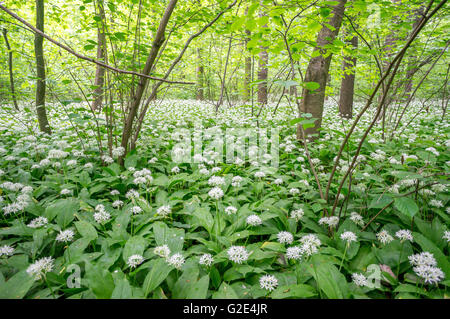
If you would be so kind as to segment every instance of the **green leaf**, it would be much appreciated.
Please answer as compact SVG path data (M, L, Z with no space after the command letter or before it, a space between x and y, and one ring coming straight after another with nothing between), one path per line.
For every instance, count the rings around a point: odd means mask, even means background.
M90 240L93 240L97 238L98 236L97 232L94 226L93 225L86 221L78 221L74 223L78 231L81 235L82 236Z
M280 286L271 293L271 297L275 299L296 298L307 298L312 297L317 295L317 293L315 289L311 286L303 284L298 284L294 285Z
M131 287L127 279L125 278L121 278L123 279L118 280L114 289L111 296L111 299L128 299L132 297L132 292Z
M205 275L199 280L194 284L190 290L189 297L191 299L206 299L209 286L209 275Z
M153 229L156 243L158 246L166 244L168 245L172 253L181 252L183 247L184 241L185 233L183 229L169 228L165 223L161 222L155 222L153 225Z
M305 82L304 85L304 87L310 91L313 91L319 88L320 86L320 84L316 82Z
M142 256L146 247L148 246L148 240L145 240L143 237L139 236L134 236L130 238L129 238L126 243L123 250L123 258L125 262L127 262L129 257L133 255L137 254Z
M198 220L200 225L204 227L209 233L211 233L214 223L214 218L209 210L203 207L196 209L193 213L193 214Z
M69 199L65 200L59 201L58 208L62 209L58 212L58 214L56 218L57 223L60 227L64 229L65 228L72 222L75 216L74 215L79 209L80 206L78 201L77 201L73 199Z
M401 213L412 218L419 210L418 206L417 205L413 199L406 197L398 197L400 198L395 198L394 205Z
M238 295L236 293L233 288L224 282L223 281L218 291L213 294L212 299L238 299Z
M27 270L22 270L14 275L5 283L0 286L0 299L22 299L27 293L32 286L35 280L34 277L30 276L26 271Z
M174 268L166 263L164 259L159 258L151 261L149 266L150 270L146 277L144 281L143 287L144 295L147 296L163 282Z
M309 267L309 271L316 281L318 286L325 294L328 298L333 299L343 299L349 297L349 292L347 282L343 274L338 270L336 266L330 263L319 262L316 260L314 260L314 267ZM316 259L317 255L313 255L313 259Z
M103 268L100 266L95 266L95 267L88 263L86 263L86 274L85 276L89 287L98 299L110 299L115 288L114 282L113 278L111 274L108 270Z

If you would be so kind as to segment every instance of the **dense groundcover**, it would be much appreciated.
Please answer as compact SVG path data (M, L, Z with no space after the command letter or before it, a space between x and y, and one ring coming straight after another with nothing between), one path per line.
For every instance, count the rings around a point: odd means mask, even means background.
M122 149L116 147L110 157L99 152L96 123L104 119L94 119L75 105L68 105L64 111L56 108L50 111L54 132L50 137L39 133L33 125L34 115L24 111L12 117L4 110L0 115L0 298L11 298L448 298L447 288L450 284L448 187L450 132L448 120L432 113L415 116L419 106L413 105L404 122L394 135L382 136L379 126L375 127L364 143L351 179L345 183L334 216L326 216L324 212L331 210L340 177L346 172L359 140L372 114L365 115L340 160L336 176L331 184L329 203L320 199L318 187L302 145L297 140L289 106L281 106L273 116L273 105L263 111L257 122L245 108L225 109L216 117L207 103L174 100L161 103L157 110L150 110L137 149L127 155L123 167L116 160ZM326 186L338 149L351 124L337 116L337 106L329 102L320 139L309 145L311 159L322 187ZM207 150L216 135L230 136L234 133L226 128L242 129L246 132L263 132L265 128L279 128L279 146L273 154L258 145L231 163L221 161L214 148ZM192 140L203 139L203 153L197 152L191 163L174 163L172 154L181 152L179 128L187 128ZM268 134L266 141L269 146L275 144L275 135ZM261 151L260 161L254 161L254 154ZM278 154L279 164L273 165L273 156Z

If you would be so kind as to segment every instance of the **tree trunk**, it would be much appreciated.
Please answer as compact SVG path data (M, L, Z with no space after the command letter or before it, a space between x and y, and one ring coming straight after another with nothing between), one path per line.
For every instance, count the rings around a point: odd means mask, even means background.
M178 0L171 0L166 8L153 41L151 50L147 59L146 64L142 72L142 74L148 75L153 66L155 60L159 50L164 42L165 36L165 31L171 15ZM141 77L135 94L134 95L130 105L129 111L126 118L121 141L121 145L125 150L125 155L128 148L128 142L132 133L133 123L137 113L145 89L149 79L145 77ZM123 162L123 157L121 157L119 162Z
M263 81L258 84L258 95L257 93L258 102L264 105L267 104L268 98L267 82L268 76L268 66L267 68L268 60L268 55L267 48L265 47L261 47L262 51L260 51L259 56L258 67L258 71L257 75L258 77L258 81Z
M317 38L317 46L312 54L320 52L318 56L311 58L305 76L304 82L315 82L319 84L319 88L313 91L304 88L302 94L302 99L299 110L300 115L303 113L308 113L312 114L312 117L317 119L314 127L305 129L306 135L318 134L318 130L321 126L325 93L325 89L332 55L329 51L328 56L324 57L326 50L326 46L332 43L338 34L343 18L345 7L347 0L339 0L339 3L333 7L330 20L324 25L320 31ZM297 135L298 139L302 139L300 123L297 130ZM334 28L332 31L327 26L327 24Z
M196 99L201 101L204 100L204 69L201 52L201 48L198 48L197 51L198 58L197 75L197 92Z
M410 57L410 60L407 66L405 88L404 86L405 92L405 100L409 100L408 99L412 90L413 81L413 77L415 73L419 70L419 66L418 65L419 61L417 61L417 56L418 55L414 54ZM413 30L416 29L420 22L425 8L421 5L414 13L414 19Z
M343 67L344 75L341 84L339 106L339 112L342 117L347 118L352 118L353 103L354 90L355 76L355 68L357 60L355 54L353 53L344 57ZM358 45L358 37L354 36L350 41L353 49L356 49Z
M252 71L252 58L249 54L245 47L245 51L247 52L245 59L245 67L244 88L244 100L245 102L249 102L251 93L250 92L251 75ZM248 42L249 41L251 36L251 32L248 30L245 31L247 36L245 43L246 47Z
M106 56L106 38L104 30L105 16L103 5L103 0L98 0L98 8L99 14L101 21L97 22L97 37L98 41L97 52L97 60L107 63ZM93 94L94 100L92 105L93 111L101 109L104 92L104 85L105 69L99 65L96 66L95 80L94 84L96 87Z
M223 103L223 99L226 82L227 69L228 67L230 54L232 45L232 39L233 41L232 34L230 36L229 42L224 70L223 77L221 85L221 90L220 97L215 110L217 114L219 108L222 104Z
M17 102L15 91L14 81L13 72L13 59L12 52L8 39L7 34L7 30L3 28L3 35L6 45L8 53L8 65L10 81L10 85L12 98L14 106L16 110L20 110L19 109Z
M267 47L261 46L260 48L261 50L259 54L258 69L257 75L259 83L258 86L258 91L257 95L258 103L263 104L261 105L266 105L268 101L268 90L267 86L268 72L268 54ZM260 15L260 17L267 15L264 11ZM267 29L267 23L262 27Z
M36 33L34 43L37 72L36 102L36 109L40 130L48 134L51 134L51 128L50 128L46 112L45 103L45 91L46 87L45 80L45 63L43 53L43 37ZM36 0L36 28L44 33L44 0Z

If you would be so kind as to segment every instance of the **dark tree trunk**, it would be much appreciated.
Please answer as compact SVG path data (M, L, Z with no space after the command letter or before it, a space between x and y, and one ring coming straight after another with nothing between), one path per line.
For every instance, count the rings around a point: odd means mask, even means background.
M171 0L166 8L153 41L151 50L147 58L146 64L141 74L149 75L159 50L164 42L165 38L165 31L171 15L178 0ZM134 95L130 105L129 111L126 118L121 141L121 145L125 150L125 155L128 149L128 143L132 132L134 120L141 102L142 97L148 82L148 78L144 77L141 77L137 87L136 93ZM123 157L121 157L119 162L123 162Z
M353 102L354 93L355 73L355 68L357 60L356 55L352 54L344 57L343 67L344 75L341 84L339 104L339 112L342 117L347 118L352 118ZM353 49L356 49L358 45L358 37L354 36L350 41Z
M197 75L197 90L196 99L199 100L204 100L204 69L201 52L201 48L198 48L197 51L198 58Z
M319 51L321 55L311 58L305 76L304 82L315 82L319 84L319 88L313 91L304 88L302 94L302 99L299 110L300 115L303 113L310 113L313 117L317 119L314 127L305 129L306 135L317 134L322 122L323 108L325 95L325 91L332 55L330 52L327 57L323 57L326 51L326 46L333 42L338 34L342 23L344 10L347 0L339 0L339 3L333 7L330 20L322 28L319 33L317 39L317 46L313 51ZM297 130L297 135L298 139L302 139L300 124ZM328 29L327 24L331 26L334 30Z
M20 110L19 109L17 102L15 91L14 81L13 72L13 57L11 48L8 39L7 34L7 30L3 28L3 35L6 45L8 53L8 64L10 83L11 93L14 106L16 110Z
M98 8L99 14L101 21L97 22L97 37L98 41L97 52L97 60L107 63L106 56L106 38L104 30L105 14L104 15L103 0L98 0ZM95 80L94 84L96 87L93 94L94 100L92 106L93 110L101 109L104 92L104 87L105 69L99 65L96 66Z
M50 128L46 112L45 103L45 91L46 87L45 80L45 63L43 53L43 37L36 33L34 43L37 72L36 102L36 109L40 130L48 134L51 134L51 128ZM44 33L44 0L36 0L36 28Z
M268 98L267 80L268 78L268 66L267 68L268 60L268 55L267 48L265 47L261 47L262 50L261 50L259 54L258 69L257 75L258 79L258 81L262 81L258 84L258 95L257 93L258 102L264 105L267 104Z

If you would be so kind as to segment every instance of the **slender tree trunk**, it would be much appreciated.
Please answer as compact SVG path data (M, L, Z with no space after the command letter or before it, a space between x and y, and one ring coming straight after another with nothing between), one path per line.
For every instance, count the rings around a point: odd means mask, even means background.
M14 106L16 110L20 110L19 109L15 92L14 80L13 73L13 57L11 48L8 40L7 33L7 29L3 29L3 35L6 45L8 53L8 65L10 81L10 85L12 98Z
M51 134L51 128L50 128L46 112L45 103L45 92L46 86L45 82L46 78L45 71L45 63L43 53L43 37L36 33L34 43L37 72L36 102L36 109L40 130L48 134ZM36 28L44 33L44 0L36 0Z
M178 0L171 0L168 4L161 20L153 41L151 50L147 59L146 64L142 72L143 74L148 75L153 66L155 60L159 50L164 43L165 35L165 31L171 15ZM132 133L133 123L137 113L145 89L149 78L141 77L130 105L129 111L126 118L121 141L121 145L125 150L125 155L128 148L128 143ZM123 157L121 157L119 162L123 162Z
M201 101L204 100L204 68L202 59L201 48L198 48L197 51L198 60L197 71L197 92L196 99Z
M250 100L250 94L251 96L250 89L251 78L252 68L252 58L249 54L245 48L246 53L245 62L245 67L244 88L244 101L247 102ZM251 36L251 32L249 30L245 30L247 38L246 36L245 46L247 46L248 41L249 41Z
M352 118L353 102L354 93L355 73L355 68L357 60L356 55L353 53L344 57L343 67L344 75L341 84L339 106L339 112L342 117L348 118ZM358 37L354 36L350 41L353 49L356 49L358 45Z
M345 6L347 0L339 0L339 3L333 7L330 20L322 28L319 33L317 39L317 46L314 50L315 53L320 52L318 56L311 58L305 76L304 82L315 82L319 84L319 88L313 91L306 88L303 89L302 98L299 110L300 115L303 113L308 113L312 114L312 117L317 119L314 127L305 129L306 135L317 134L322 122L324 100L325 96L325 91L332 54L328 52L328 56L324 56L326 50L326 46L333 42L337 36L342 23ZM302 139L301 129L298 125L297 134L297 139ZM327 25L331 26L333 30L329 29Z
M228 67L230 54L232 45L232 39L233 41L232 34L230 36L229 42L224 70L223 77L221 85L221 90L220 97L215 110L217 114L219 108L222 104L223 103L223 99L226 82L227 69Z
M246 37L244 42L244 46L245 46L243 51L246 53L245 60L245 66L244 87L244 102L249 102L250 98L250 91L251 75L252 63L252 59L247 49L247 45L250 40L251 36L251 31L247 29L245 31ZM248 14L248 8L247 6L245 13L246 17Z
M267 85L268 73L268 51L266 46L261 46L260 48L261 50L259 54L258 68L258 72L257 74L259 83L258 88L257 98L259 103L263 105L267 104L268 100L268 89ZM260 17L268 15L262 11ZM263 27L264 29L268 27L266 23Z
M258 84L258 95L257 93L258 102L264 105L267 104L268 98L268 90L267 86L268 72L268 52L266 47L261 47L262 50L261 50L259 54L258 69L257 75L258 79L258 81L262 81Z
M405 93L405 98L407 101L409 97L412 90L413 81L413 77L414 75L419 69L417 58L416 54L413 54L410 58L410 60L407 66L405 86L404 85ZM424 13L425 6L420 6L414 13L414 19L413 30L416 29L420 22L422 18L422 14Z
M106 42L106 38L104 30L105 16L103 5L103 0L98 0L98 10L101 21L97 22L97 37L98 41L97 52L97 60L107 63L106 56L106 49L107 51ZM101 109L104 92L105 73L105 69L99 65L96 66L95 80L94 84L96 87L93 94L94 98L92 105L93 110Z

